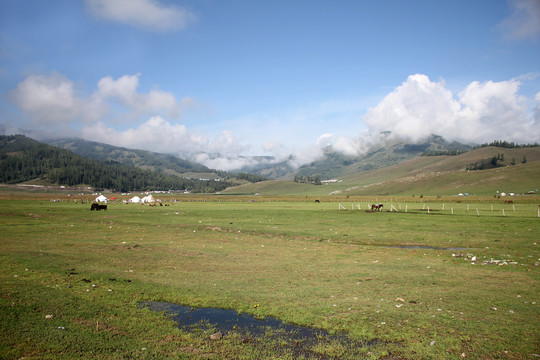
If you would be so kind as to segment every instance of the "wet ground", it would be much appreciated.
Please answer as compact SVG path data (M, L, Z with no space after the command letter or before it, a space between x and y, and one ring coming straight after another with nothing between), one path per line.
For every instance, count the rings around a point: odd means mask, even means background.
M199 329L210 329L212 334L221 333L218 337L225 336L231 333L238 334L241 341L267 346L270 342L279 348L273 348L277 353L284 352L291 353L305 358L316 359L332 359L336 357L319 354L311 349L323 344L333 344L339 347L347 348L350 353L366 354L366 348L376 345L377 341L365 342L352 341L346 334L330 334L325 330L285 323L270 316L262 320L246 314L239 314L233 310L214 308L196 308L165 302L146 302L140 305L153 311L164 312L176 322L181 329L189 331Z
M429 246L411 245L387 245L389 246L384 246L387 247L393 248L412 249L421 249L442 250L450 250L454 251L465 250L469 248L459 247L450 247L446 248Z
M148 302L144 304L151 310L159 312L164 311L182 328L187 328L205 323L213 325L220 331L224 333L232 331L248 332L254 336L263 335L268 329L279 330L305 337L328 336L326 332L318 329L298 326L284 323L274 318L270 317L263 319L258 319L252 316L245 314L238 314L236 311L216 308L194 308L166 302Z

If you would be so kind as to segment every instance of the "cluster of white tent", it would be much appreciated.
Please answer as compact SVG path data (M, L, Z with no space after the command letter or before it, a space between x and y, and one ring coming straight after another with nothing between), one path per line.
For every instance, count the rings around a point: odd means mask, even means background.
M156 199L150 194L142 198L135 196L127 201L129 203L143 204L146 203L155 203ZM95 203L96 202L108 203L109 199L103 195L101 194L95 199Z
M130 203L135 203L139 204L150 203L155 203L156 201L154 197L150 194L142 198L135 196L127 201Z

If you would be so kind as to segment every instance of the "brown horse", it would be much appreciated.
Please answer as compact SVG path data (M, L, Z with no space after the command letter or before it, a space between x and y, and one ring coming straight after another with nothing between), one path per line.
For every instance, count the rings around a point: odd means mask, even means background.
M372 204L371 208L372 212L375 208L376 209L379 211L381 211L382 207L383 209L383 204Z

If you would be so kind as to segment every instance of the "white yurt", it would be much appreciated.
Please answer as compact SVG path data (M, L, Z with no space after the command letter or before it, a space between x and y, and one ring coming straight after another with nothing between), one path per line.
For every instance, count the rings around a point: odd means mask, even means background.
M129 203L137 203L137 204L141 202L141 198L137 196L132 197L134 198L129 199Z
M100 194L95 200L97 202L103 202L107 203L108 201L108 200L104 195Z
M141 203L154 203L156 201L152 195L150 194L146 196L141 199Z

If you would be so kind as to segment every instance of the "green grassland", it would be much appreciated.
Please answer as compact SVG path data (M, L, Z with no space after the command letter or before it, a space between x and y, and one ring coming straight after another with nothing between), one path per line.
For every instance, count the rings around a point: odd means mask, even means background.
M229 188L221 193L228 194L293 195L318 196L338 195L343 196L366 196L375 194L382 195L390 194L399 195L443 195L447 196L467 193L486 196L495 195L499 192L525 193L539 189L540 167L540 147L509 149L487 147L478 149L456 156L422 156L391 166L368 171L360 171L352 167L334 182L323 185L299 184L281 180L268 181ZM480 163L490 163L491 158L501 156L506 160L498 162L498 167L482 170L466 170L470 165ZM528 159L526 163L519 162L524 158ZM516 160L515 164L511 165L512 160Z
M153 207L133 204L110 203L107 211L89 211L90 206L70 197L36 194L4 193L0 200L0 359L63 359L82 358L105 359L240 359L299 358L292 350L282 349L271 341L244 342L232 333L217 341L208 338L215 329L187 332L165 316L140 307L142 301L167 301L185 305L224 308L261 317L272 316L291 323L324 329L332 333L345 332L350 339L366 346L353 348L337 343L316 346L303 353L303 358L348 359L529 359L540 354L539 280L540 240L539 196L513 196L511 205L493 197L321 196L318 204L313 196L193 196L161 197L166 206ZM367 207L374 202L384 202L384 212L370 212ZM51 202L54 197L64 201Z

